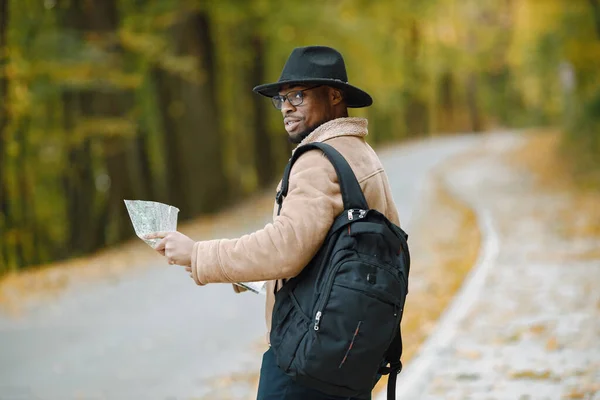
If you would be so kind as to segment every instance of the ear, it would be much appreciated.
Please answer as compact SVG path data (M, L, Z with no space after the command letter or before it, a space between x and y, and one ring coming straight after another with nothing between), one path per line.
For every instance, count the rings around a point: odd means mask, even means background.
M343 94L341 90L334 88L330 88L330 92L329 94L332 105L336 105L340 104L343 100Z

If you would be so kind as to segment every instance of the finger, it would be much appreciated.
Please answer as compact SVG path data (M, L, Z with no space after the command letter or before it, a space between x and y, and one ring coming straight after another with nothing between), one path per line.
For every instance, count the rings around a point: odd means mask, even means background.
M187 272L191 273L192 271L191 266L186 266L185 269Z
M175 265L175 260L169 258L168 264L169 263L171 265Z
M156 245L155 250L164 255L165 255L165 249L167 241L167 238L165 237Z
M166 237L169 232L153 232L155 233L150 233L146 235L144 235L144 239L162 239Z

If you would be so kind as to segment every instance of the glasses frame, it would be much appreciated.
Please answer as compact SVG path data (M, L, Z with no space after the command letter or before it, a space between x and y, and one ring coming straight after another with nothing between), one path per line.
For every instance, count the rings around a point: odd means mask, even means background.
M273 106L277 109L281 110L286 100L294 107L300 106L304 100L304 92L310 90L323 86L324 85L316 85L318 86L313 86L309 88L298 90L292 90L288 92L283 95L276 95L271 98ZM298 104L294 104L289 96L292 93L297 93L299 92L303 95ZM281 107L276 106L276 101L281 101Z

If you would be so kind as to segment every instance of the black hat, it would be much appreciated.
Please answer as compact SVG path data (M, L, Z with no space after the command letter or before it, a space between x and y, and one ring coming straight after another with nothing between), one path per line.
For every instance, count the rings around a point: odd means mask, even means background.
M344 61L342 55L333 48L321 46L309 46L294 49L290 55L277 82L256 86L253 91L267 97L278 96L280 87L286 84L322 84L340 89L344 94L344 98L348 107L357 108L370 106L373 102L371 96L360 89L349 84Z

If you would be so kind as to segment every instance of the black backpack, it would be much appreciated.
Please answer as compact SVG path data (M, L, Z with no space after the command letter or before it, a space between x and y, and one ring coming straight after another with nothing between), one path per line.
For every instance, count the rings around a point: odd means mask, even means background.
M335 168L341 188L344 210L334 221L320 250L299 275L286 281L282 288L275 295L270 341L279 367L298 382L327 394L337 396L368 398L380 375L390 374L388 385L388 399L395 399L396 376L402 368L400 358L402 351L400 325L407 293L410 259L406 233L378 211L370 210L355 175L342 155L332 147L324 143L313 143L298 147L285 169L280 190L276 198L280 212L283 199L287 195L290 171L295 161L308 150L318 149L322 150Z

